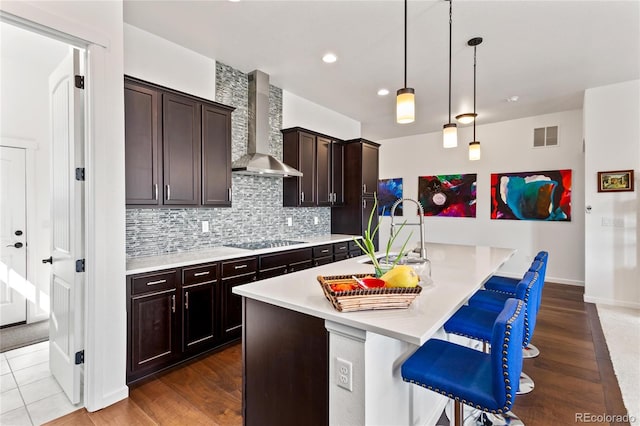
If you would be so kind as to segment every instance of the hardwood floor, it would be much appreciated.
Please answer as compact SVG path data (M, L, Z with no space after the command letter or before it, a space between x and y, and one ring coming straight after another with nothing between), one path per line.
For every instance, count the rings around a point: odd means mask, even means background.
M533 378L536 387L530 394L517 396L513 410L527 426L564 425L582 423L576 416L586 412L592 415L622 415L626 412L600 325L595 305L582 302L583 287L546 283L533 341L541 352L540 357L524 360L523 370ZM83 409L49 423L49 425L241 425L242 377L241 344L236 344L224 350L194 361L185 366L168 371L130 388L130 398L91 414ZM629 423L591 423L595 425L629 425Z

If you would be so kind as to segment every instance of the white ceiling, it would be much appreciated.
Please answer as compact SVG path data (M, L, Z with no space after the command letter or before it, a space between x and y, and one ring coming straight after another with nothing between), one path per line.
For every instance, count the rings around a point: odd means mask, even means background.
M403 30L404 4L402 0L354 1L174 1L124 0L124 18L126 22L245 72L259 69L269 74L274 85L362 122L362 136L374 140L438 131L447 120L448 76L448 22L449 2L444 0L408 1L408 86L416 89L417 121L407 125L395 124L395 91L403 86ZM581 108L584 89L640 78L640 1L587 1L453 0L453 78L452 115L473 111L473 48L467 46L467 39L480 35L485 40L477 49L477 100L478 124ZM339 61L330 65L322 63L321 56L328 51L336 53ZM382 86L390 90L390 95L380 98L376 93ZM518 102L510 103L505 100L512 95L520 96Z

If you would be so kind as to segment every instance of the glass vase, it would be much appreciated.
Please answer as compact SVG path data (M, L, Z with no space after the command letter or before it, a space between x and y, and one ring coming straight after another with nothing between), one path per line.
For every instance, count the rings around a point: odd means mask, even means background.
M379 267L375 267L375 278L379 278L394 267L394 265L388 264L380 264L380 266Z

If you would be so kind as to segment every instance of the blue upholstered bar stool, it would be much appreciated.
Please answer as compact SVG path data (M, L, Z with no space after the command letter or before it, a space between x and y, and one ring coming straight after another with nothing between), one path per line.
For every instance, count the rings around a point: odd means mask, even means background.
M515 399L517 382L522 368L522 337L524 333L524 324L525 306L523 300L509 299L492 324L490 341L493 349L490 354L442 340L434 339L428 341L406 360L401 367L401 373L404 381L415 384L444 395L455 401L454 425L462 426L463 405L465 405L512 420L518 418L510 411Z
M490 343L491 333L491 325L508 299L515 296L486 290L480 290L469 299L469 305L463 306L443 325L446 332L478 340L486 344ZM515 297L524 302L526 311L524 323L523 348L528 345L533 334L537 317L540 285L540 275L536 272L529 271L517 285ZM534 382L526 373L522 372L520 378L518 389L519 394L531 392L535 386Z
M515 288L519 281L519 279L494 275L485 283L484 288L488 290L496 291L511 294L515 294ZM548 252L544 251L539 251L529 269L529 271L537 271L540 275L541 285L539 293L539 300L542 296L542 291L544 287L548 257ZM532 358L536 357L541 353L535 345L530 342L523 350L523 358ZM541 300L538 301L538 307L541 303Z

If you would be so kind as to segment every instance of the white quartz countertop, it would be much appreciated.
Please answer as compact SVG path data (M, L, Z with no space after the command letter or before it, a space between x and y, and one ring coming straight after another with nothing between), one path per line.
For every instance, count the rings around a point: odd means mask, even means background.
M373 273L373 266L364 263L368 258L363 256L333 263L232 288L235 294L348 326L398 339L417 345L421 345L432 336L457 309L465 303L472 294L482 286L488 277L496 271L515 253L513 249L477 246L428 243L427 248L428 257L432 264L432 274L433 284L425 287L408 309L376 310L342 313L336 310L326 298L317 279L317 275L349 275L359 273Z
M182 267L204 263L256 255L294 249L352 240L355 236L342 234L329 234L321 236L302 238L295 238L304 242L299 244L255 250L250 250L224 246L217 247L201 250L184 252L161 255L132 258L127 260L126 269L128 275L151 272L163 269Z

